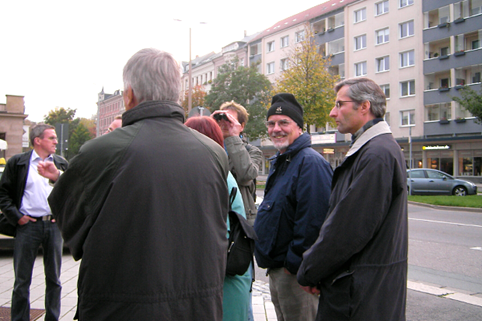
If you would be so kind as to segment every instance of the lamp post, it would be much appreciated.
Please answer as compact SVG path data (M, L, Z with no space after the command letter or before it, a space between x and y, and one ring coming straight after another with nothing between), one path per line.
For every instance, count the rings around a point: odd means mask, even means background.
M191 113L192 105L192 68L191 49L191 42L192 44L191 37L191 26L189 29L189 70L188 77L189 75L188 87L189 85L188 92L188 115L190 111ZM174 21L181 22L183 21L180 19L174 19ZM206 22L199 22L199 24L206 24Z
M189 29L189 80L188 99L188 115L191 110L192 108L192 69L191 50L191 26Z

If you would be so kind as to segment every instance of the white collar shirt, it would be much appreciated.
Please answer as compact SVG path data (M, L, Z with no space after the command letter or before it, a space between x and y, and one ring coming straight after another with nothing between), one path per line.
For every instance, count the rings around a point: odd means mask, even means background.
M38 163L42 160L33 149L30 160L26 184L20 208L20 212L24 215L28 215L34 217L39 217L49 215L51 215L51 210L47 200L53 188L49 183L49 179L42 177L38 172ZM53 156L49 155L44 161L53 161Z

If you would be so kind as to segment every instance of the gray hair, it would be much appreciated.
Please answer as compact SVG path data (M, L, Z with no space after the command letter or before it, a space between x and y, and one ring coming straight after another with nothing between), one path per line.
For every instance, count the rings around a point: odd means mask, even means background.
M351 100L352 100L358 104L353 109L357 109L362 102L366 101L370 101L370 111L375 117L380 118L384 116L386 111L386 97L382 89L372 80L368 78L350 78L352 79L347 79L340 82L335 85L335 92L338 92L342 87L347 86L349 87L347 93Z
M171 54L154 48L147 48L139 51L131 57L125 66L123 71L124 91L131 87L138 102L139 103L152 100L161 101L172 101L178 103L181 91L181 80L180 69L178 64Z
M32 147L35 146L34 143L34 139L38 137L41 139L45 138L44 137L44 131L47 129L54 129L55 131L55 127L51 125L45 124L36 124L38 125L34 125L30 130L29 137Z

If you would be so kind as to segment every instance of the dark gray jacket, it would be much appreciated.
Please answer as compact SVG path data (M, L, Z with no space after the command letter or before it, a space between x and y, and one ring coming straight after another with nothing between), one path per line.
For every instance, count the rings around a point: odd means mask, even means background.
M226 234L226 218L228 210L228 191L226 181L228 170L228 161L225 151L212 140L184 125L184 111L179 105L169 102L149 101L141 104L123 114L123 127L86 143L56 184L49 199L53 213L57 219L63 236L75 259L81 259L78 284L78 313L81 320L222 320L222 292L225 269L227 243Z
M344 161L334 172L330 202L330 208L317 240L314 244L303 256L303 261L298 272L298 280L301 285L321 288L321 292L317 320L405 320L408 238L407 195L405 161L400 147L394 139L386 122L382 121L365 131L356 141Z

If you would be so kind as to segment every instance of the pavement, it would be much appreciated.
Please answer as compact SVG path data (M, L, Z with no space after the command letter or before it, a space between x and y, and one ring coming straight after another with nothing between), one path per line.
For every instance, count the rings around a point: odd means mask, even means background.
M435 285L425 284L409 280L408 285L407 312L407 320L435 320L432 313L442 313L436 320L453 320L461 316L463 320L482 320L482 298L480 293L467 293ZM80 261L74 261L70 254L66 253L63 257L61 280L62 282L61 321L73 320L75 314L77 301L77 277ZM256 280L253 285L252 301L254 321L277 321L275 310L271 300L268 283L262 280ZM11 296L14 279L11 251L0 251L0 307L11 307ZM31 289L31 309L44 309L45 285L42 256L38 255L35 264ZM37 320L44 321L44 315ZM448 316L449 312L455 315ZM425 305L421 304L426 301Z

